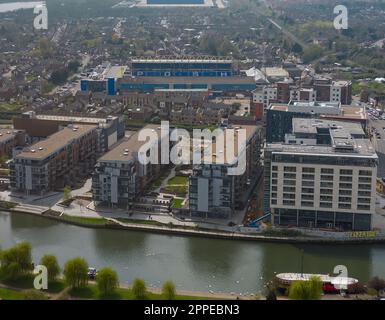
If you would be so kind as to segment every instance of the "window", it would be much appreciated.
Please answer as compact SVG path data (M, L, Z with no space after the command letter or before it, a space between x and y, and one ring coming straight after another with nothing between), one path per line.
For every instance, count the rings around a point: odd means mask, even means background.
M329 169L323 168L322 170L321 168L321 173L324 174L333 174L334 172L334 170L333 169Z
M371 177L372 175L372 171L362 170L360 170L359 173L359 175L363 176L367 176Z

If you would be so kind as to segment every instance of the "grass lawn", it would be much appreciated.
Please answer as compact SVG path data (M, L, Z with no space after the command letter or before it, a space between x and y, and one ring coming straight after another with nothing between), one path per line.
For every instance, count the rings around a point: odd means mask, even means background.
M184 201L184 199L182 199L174 198L172 204L172 208L177 209L181 209L182 207L182 205Z
M60 217L60 218L66 221L71 222L83 224L94 225L105 225L109 221L103 218L97 218L81 217L64 215Z
M165 193L166 192L179 195L183 195L187 194L188 178L189 177L180 176L176 176L174 177L168 181L168 183L165 189Z
M0 299L7 300L22 300L24 299L24 295L23 292L19 291L12 290L3 288L0 288Z
M123 223L132 224L139 224L150 225L163 226L165 225L157 221L151 220L139 220L131 219L119 218L115 220L117 220Z
M73 289L70 291L70 295L76 298L86 299L107 300L136 300L130 289L124 288L118 288L115 293L109 296L101 296L100 292L95 284L89 284L87 287L79 289ZM147 292L146 296L146 300L164 300L163 294L159 294ZM176 300L203 300L208 299L204 297L188 296L180 296L176 295Z
M175 176L168 181L168 185L183 185L187 186L188 184L188 177L182 176Z

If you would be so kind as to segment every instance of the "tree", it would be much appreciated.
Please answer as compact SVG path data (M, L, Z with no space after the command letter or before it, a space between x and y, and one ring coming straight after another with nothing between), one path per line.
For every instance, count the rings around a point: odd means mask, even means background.
M55 281L59 275L60 273L60 267L58 263L57 258L53 255L45 255L41 258L40 263L40 264L45 266L47 268L48 274L48 280L51 281Z
M146 295L146 286L144 280L136 278L135 278L133 282L132 288L132 292L134 296L134 298L138 300L142 300L145 299Z
M15 280L20 277L32 271L33 267L32 265L31 246L28 242L21 242L13 247L8 249L1 252L0 257L0 273L5 279L10 280Z
M305 63L308 63L314 60L318 59L322 56L323 52L322 48L319 45L315 44L311 44L305 49L303 55L303 59Z
M26 290L23 294L24 301L25 300L48 300L48 297L42 292L37 290L31 289L30 290Z
M110 268L102 268L98 273L96 277L96 282L99 290L103 296L107 296L113 294L118 285L118 277L116 272Z
M81 288L86 286L88 282L88 265L86 261L82 258L78 257L71 260L67 261L64 267L64 276L67 283L67 284L73 288Z
M174 300L176 296L176 293L175 286L172 281L167 281L163 284L162 289L162 294L165 298L167 300Z
M63 197L64 201L67 201L71 199L72 197L71 192L71 188L69 186L65 186L63 190Z
M368 287L373 289L376 290L377 294L377 296L379 296L381 291L385 290L385 280L380 278L376 276L369 280Z
M319 300L321 299L322 289L322 282L319 277L312 277L307 281L295 281L290 285L289 290L289 298L295 300Z

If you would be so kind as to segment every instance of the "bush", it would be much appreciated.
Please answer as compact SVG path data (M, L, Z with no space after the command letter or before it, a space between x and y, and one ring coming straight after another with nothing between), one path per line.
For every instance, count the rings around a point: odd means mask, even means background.
M176 293L175 286L172 281L167 281L163 284L162 289L162 294L166 300L174 300L176 296Z
M290 285L289 290L289 297L290 299L299 300L319 300L321 299L322 289L322 282L319 277L312 277L307 281L295 281Z
M362 284L358 282L357 283L348 285L348 291L347 289L348 294L365 294L367 291L366 287Z
M116 272L110 268L102 268L98 273L96 277L96 280L98 288L100 292L103 296L107 296L113 294L115 291L118 285L118 277Z
M81 288L85 287L88 283L88 265L86 261L82 258L78 257L71 260L67 261L64 267L64 276L67 283L67 284L73 288Z
M132 292L133 294L135 299L140 300L144 300L146 297L146 286L144 280L136 278L137 279L134 279L132 287Z
M40 263L42 265L43 265L47 268L48 274L48 280L51 281L55 281L59 275L60 273L60 267L56 258L54 255L45 255L41 258Z

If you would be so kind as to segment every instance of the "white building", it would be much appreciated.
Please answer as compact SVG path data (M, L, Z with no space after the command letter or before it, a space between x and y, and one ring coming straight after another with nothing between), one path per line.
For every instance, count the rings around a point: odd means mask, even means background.
M274 225L345 230L370 230L372 226L372 215L375 211L376 182L378 158L369 140L365 138L365 134L360 124L327 120L294 118L293 123L293 133L286 135L285 143L266 144L265 155L265 212L272 212Z

